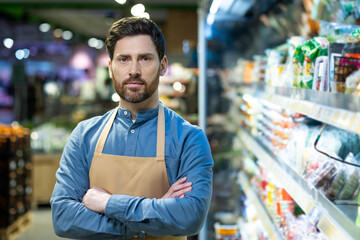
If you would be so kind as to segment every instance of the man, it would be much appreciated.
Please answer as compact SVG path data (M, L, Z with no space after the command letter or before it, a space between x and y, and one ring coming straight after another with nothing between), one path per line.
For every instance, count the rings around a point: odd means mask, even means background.
M53 223L56 234L63 237L81 239L126 239L137 238L160 239L187 239L181 236L194 235L201 229L209 207L212 190L212 170L213 162L208 142L203 132L197 127L191 125L159 101L158 87L159 77L165 74L168 63L165 54L165 42L162 34L156 25L150 20L139 18L123 18L113 24L107 33L106 46L109 57L109 72L115 89L121 98L118 107L102 116L92 118L79 123L72 133L64 149L57 175L57 180L51 200Z

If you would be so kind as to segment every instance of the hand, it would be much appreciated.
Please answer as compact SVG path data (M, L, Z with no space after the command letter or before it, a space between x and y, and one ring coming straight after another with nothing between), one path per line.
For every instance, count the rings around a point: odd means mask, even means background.
M175 197L183 198L185 193L190 192L192 189L192 183L190 182L185 183L186 179L186 177L183 177L172 185L168 191L162 198L162 199L169 198L177 198Z
M105 208L108 201L111 196L111 194L105 190L101 188L95 186L93 187L87 191L83 198L82 202L85 206L86 207L93 211L103 214L105 212Z

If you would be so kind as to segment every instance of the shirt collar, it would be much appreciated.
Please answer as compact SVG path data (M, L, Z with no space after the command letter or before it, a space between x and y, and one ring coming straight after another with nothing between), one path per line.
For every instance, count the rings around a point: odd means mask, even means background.
M151 109L147 109L139 111L136 118L135 124L144 122L154 118L158 115L159 106L155 107L157 108ZM130 112L129 110L119 107L117 117L124 119L123 118L127 119L132 122ZM159 104L161 104L163 105L160 101Z

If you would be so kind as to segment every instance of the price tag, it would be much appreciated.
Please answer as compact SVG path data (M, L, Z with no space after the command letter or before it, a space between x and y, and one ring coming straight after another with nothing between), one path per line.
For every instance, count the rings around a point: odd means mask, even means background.
M313 206L315 207L312 207L310 211L307 215L310 222L314 224L314 226L318 226L317 225L322 215L321 211L319 211L317 207Z
M300 102L299 106L298 111L299 112L305 115L309 114L308 113L308 106L306 102Z
M319 120L321 120L325 122L330 122L332 118L332 113L334 112L330 109L325 107L321 107L318 116Z
M311 117L316 118L314 119L318 119L320 110L322 108L318 105L314 105L313 110L310 116Z
M292 196L294 200L298 198L297 197L296 194L294 190L292 181L291 181L288 179L283 179L282 182L284 186L284 187L288 193Z
M306 214L308 214L314 206L315 205L314 202L310 201L309 199L307 202L306 200L306 204L305 202L303 207L302 205L302 208Z
M339 119L340 114L341 116L341 111L339 110L334 110L332 116L331 120L330 120L332 124L337 124Z
M344 113L341 116L341 118L339 118L338 122L337 122L339 126L343 127L344 128L349 129L353 126L350 125L351 121L352 114L350 112L346 111L341 111Z
M328 236L328 239L349 239L349 238L344 232L334 225L333 220L331 220L325 216L322 216L318 224L318 228L327 236Z
M355 118L354 122L354 126L356 126L355 132L359 134L360 134L360 114L356 114L356 116L354 113Z
M299 105L299 101L291 100L291 102L290 109L296 112L297 112L297 110L299 106L297 105Z
M314 108L315 105L312 103L308 103L308 107L307 116L311 116L313 112Z

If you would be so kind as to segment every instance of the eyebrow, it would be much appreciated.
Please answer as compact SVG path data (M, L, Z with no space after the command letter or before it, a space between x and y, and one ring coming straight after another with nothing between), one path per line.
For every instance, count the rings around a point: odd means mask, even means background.
M152 53L148 52L150 53L143 53L139 54L140 57L149 56L156 56L156 54ZM116 55L116 57L128 57L132 55L130 54L120 54Z

